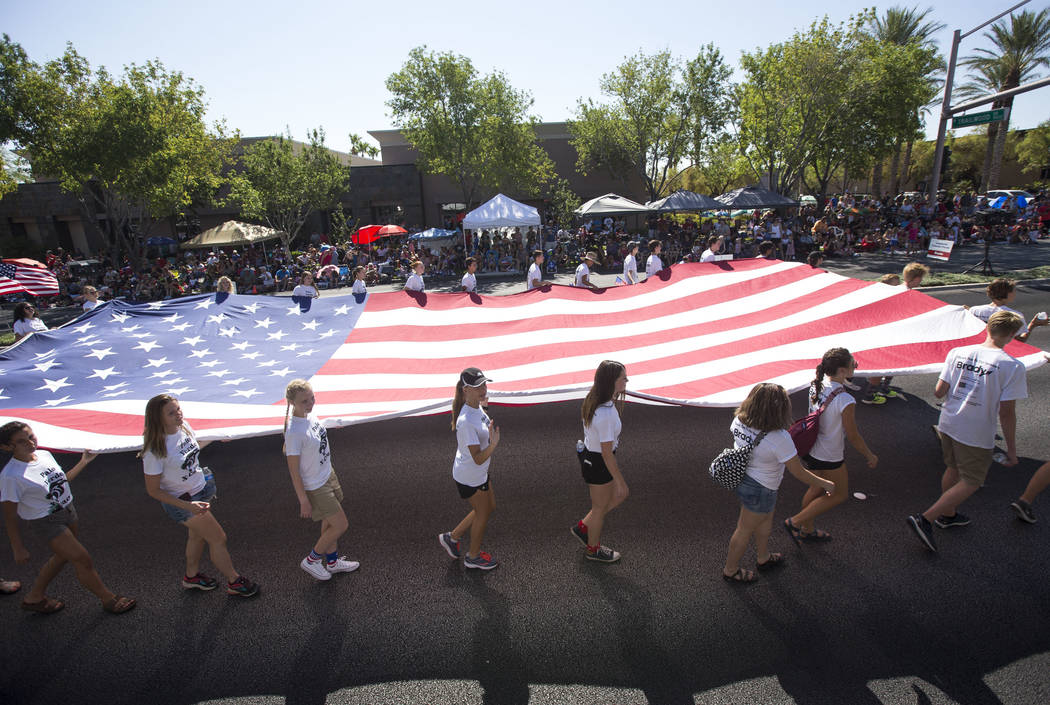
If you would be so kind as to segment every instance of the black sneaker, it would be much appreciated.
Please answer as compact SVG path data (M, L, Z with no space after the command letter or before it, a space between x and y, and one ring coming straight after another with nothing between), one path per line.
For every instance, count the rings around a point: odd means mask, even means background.
M585 547L588 545L588 534L581 530L578 524L572 526L571 531L572 535L576 537Z
M927 548L933 552L937 552L937 548L933 537L932 526L928 520L920 514L908 516L907 521L909 525Z
M970 518L960 512L952 516L941 515L933 523L940 528L945 529L953 527L965 526L970 524Z
M588 551L586 555L587 559L603 563L614 563L620 560L621 556L619 552L615 551L604 546L600 546L596 552Z
M259 589L258 585L250 580L243 576L239 576L235 581L228 583L226 590L229 595L244 597L250 597L254 596L258 593Z
M1030 524L1036 523L1037 521L1034 511L1029 503L1022 499L1018 499L1010 504L1018 516L1018 518Z

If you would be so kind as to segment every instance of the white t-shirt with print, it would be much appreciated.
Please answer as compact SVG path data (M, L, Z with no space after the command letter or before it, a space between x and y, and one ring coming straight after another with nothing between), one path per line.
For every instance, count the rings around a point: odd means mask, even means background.
M942 407L938 423L938 430L965 445L989 449L994 448L1000 402L1027 398L1026 370L1022 363L1001 349L976 345L951 349L938 378L947 383L949 390Z
M24 335L35 332L47 331L48 329L45 323L40 318L22 319L14 323L12 329L16 335Z
M462 287L468 292L476 292L476 275L468 272L463 275L461 282Z
M178 497L184 494L195 495L205 487L206 480L198 459L200 448L192 432L187 433L188 426L166 436L166 457L158 458L152 451L146 450L142 457L144 473L148 475L161 475L160 489L174 497Z
M586 449L592 452L601 453L601 442L612 442L614 452L618 447L618 439L623 427L618 411L611 400L597 407L590 424L584 423L584 441Z
M646 264L646 273L647 277L652 276L658 272L663 270L664 267L661 258L657 255L653 254L648 257Z
M538 287L542 281L542 271L539 265L534 261L528 270L527 279L527 290ZM534 286L534 281L538 282Z
M25 520L33 520L43 518L72 504L73 499L65 473L48 451L38 449L35 453L36 460L26 462L11 458L0 473L0 501L18 503L17 515Z
M635 255L629 254L624 258L623 273L623 277L626 282L630 283L638 281L637 261Z
M699 261L704 262L711 262L715 261L717 254L709 248L704 250Z
M366 294L367 290L366 285L364 281L359 279L355 279L352 286L352 294Z
M478 466L474 461L468 446L477 445L481 451L488 447L490 436L488 425L489 418L483 409L464 404L457 419L456 426L457 450L453 467L453 477L455 481L468 486L477 487L487 482L491 457Z
M327 432L322 423L313 414L306 417L291 417L284 435L286 456L299 456L299 471L305 490L315 490L323 486L329 479L332 472L331 455Z
M295 287L292 292L292 296L297 297L305 297L316 298L318 295L317 289L313 286L300 284Z
M783 477L785 463L797 455L793 440L787 430L780 429L768 432L752 453L746 473L750 477L766 488L774 491L778 490ZM734 417L730 430L734 439L734 447L738 448L746 446L746 441L754 442L760 432L743 424L740 420Z
M579 287L585 286L583 282L584 277L588 277L589 282L590 270L586 262L582 262L576 269L574 286Z
M838 393L820 416L817 438L809 454L812 458L828 462L837 462L844 459L844 447L845 431L842 419L844 409L855 402L855 398L845 391ZM835 390L844 387L841 383L828 380L822 384L822 389L816 401L812 397L812 385L807 397L809 400L808 413L814 413Z

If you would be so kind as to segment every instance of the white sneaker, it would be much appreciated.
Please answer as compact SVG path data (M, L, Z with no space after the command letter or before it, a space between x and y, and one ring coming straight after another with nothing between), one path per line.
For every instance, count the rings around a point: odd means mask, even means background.
M301 561L300 566L303 570L318 580L325 581L330 579L331 575L324 565L324 559L314 562L310 562L307 556Z
M339 573L347 573L352 572L358 569L361 564L357 561L348 560L345 556L337 559L335 563L325 565L326 569L330 574Z

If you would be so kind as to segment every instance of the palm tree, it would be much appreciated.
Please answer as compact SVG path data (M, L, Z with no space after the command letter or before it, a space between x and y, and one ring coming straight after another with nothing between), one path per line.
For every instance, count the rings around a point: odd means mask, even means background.
M974 68L975 73L958 91L959 97L965 99L973 99L996 93L1005 82L1007 77L1004 64L1000 62L986 62ZM987 140L984 161L977 187L982 191L987 191L990 187L988 180L994 147L1000 130L1000 123L996 122L987 123L986 130ZM991 110L1004 107L1002 101L996 101L991 104Z
M961 63L976 72L979 81L999 81L996 92L1018 87L1022 83L1037 77L1036 70L1050 65L1050 7L1037 12L1025 11L1011 16L1009 26L1003 21L997 22L984 36L993 44L994 49L977 48L973 56L968 57ZM1006 118L995 131L990 163L986 173L984 190L997 188L1006 142L1009 115L1008 111ZM1012 108L1013 96L993 103L993 107Z
M896 6L886 10L884 15L875 17L872 22L873 35L880 40L904 46L914 42L921 47L936 50L936 43L932 36L945 28L945 24L926 19L934 9L930 8L920 11L918 7L907 8ZM891 175L890 192L895 195L899 188L901 171L907 175L914 140L921 124L921 114L927 108L925 104L915 110L910 131L905 134L898 135L894 142L890 171ZM935 58L927 69L927 79L930 89L928 102L934 99L940 86L939 74L946 68L943 59L934 54ZM881 191L882 165L881 158L877 163L873 182L874 190ZM906 142L905 162L901 170L901 147Z

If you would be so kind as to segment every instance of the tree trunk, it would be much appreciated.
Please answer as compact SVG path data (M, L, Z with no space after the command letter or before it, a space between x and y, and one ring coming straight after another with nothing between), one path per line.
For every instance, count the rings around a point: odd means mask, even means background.
M998 129L992 152L991 161L988 172L988 190L999 188L999 184L1002 162L1004 157L1009 123L1009 111L1012 104L1012 98L1005 101L1006 115L1006 119L998 124Z
M901 142L900 138L895 139L890 168L891 181L890 186L890 195L895 198L900 191L900 170Z
M873 169L872 180L872 195L877 198L881 198L883 170L883 158L877 158Z
M999 123L988 123L987 136L986 152L981 174L981 178L980 191L983 193L988 191L990 187L990 170L994 145L997 139Z
M843 164L843 173L842 192L846 192L848 190L849 176L849 172L847 167Z
M900 172L901 176L901 180L906 188L910 177L911 158L914 142L914 140L908 140L906 143L903 161Z

